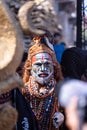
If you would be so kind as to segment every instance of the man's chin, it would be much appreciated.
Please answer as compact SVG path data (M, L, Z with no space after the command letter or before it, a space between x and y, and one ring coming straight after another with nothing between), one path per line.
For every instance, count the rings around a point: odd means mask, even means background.
M42 80L41 79L37 80L38 83L42 85L46 85L47 83L46 79Z

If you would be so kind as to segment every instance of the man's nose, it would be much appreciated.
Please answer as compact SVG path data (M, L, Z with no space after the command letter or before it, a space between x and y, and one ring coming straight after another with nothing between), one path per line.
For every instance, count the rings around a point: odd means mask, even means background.
M42 64L41 69L42 73L45 69L45 65L43 64Z

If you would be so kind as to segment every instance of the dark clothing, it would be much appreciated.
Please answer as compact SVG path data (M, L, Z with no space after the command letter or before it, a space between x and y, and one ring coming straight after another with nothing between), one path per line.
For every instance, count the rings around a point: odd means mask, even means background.
M38 128L37 124L36 119L32 111L32 109L31 109L29 104L24 97L20 92L19 89L14 89L13 92L14 97L13 98L14 102L13 100L14 104L14 107L17 109L18 113L18 121L16 126L16 130L38 130Z
M81 79L82 74L84 73L87 68L87 51L86 50L82 50L82 49L75 47L71 47L73 48L69 48L65 50L62 56L61 63L61 64L63 75L65 78L72 78Z

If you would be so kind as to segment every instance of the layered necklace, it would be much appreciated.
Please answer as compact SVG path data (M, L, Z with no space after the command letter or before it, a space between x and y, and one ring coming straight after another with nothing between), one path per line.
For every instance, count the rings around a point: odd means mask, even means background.
M54 91L55 83L54 79L52 78L46 86L41 86L37 83L36 82L33 78L32 76L31 76L28 83L26 84L25 91L24 95L27 100L29 103L31 107L34 114L35 114L37 121L38 119L39 129L42 130L49 130L49 127L52 114L53 110L54 103L55 97Z

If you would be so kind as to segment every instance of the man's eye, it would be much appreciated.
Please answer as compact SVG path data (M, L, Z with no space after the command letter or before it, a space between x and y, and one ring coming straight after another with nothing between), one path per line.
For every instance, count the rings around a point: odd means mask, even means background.
M46 61L45 65L48 66L51 64L47 62Z
M36 63L35 65L39 66L43 65L41 63Z
M47 63L44 64L49 65L48 61Z

